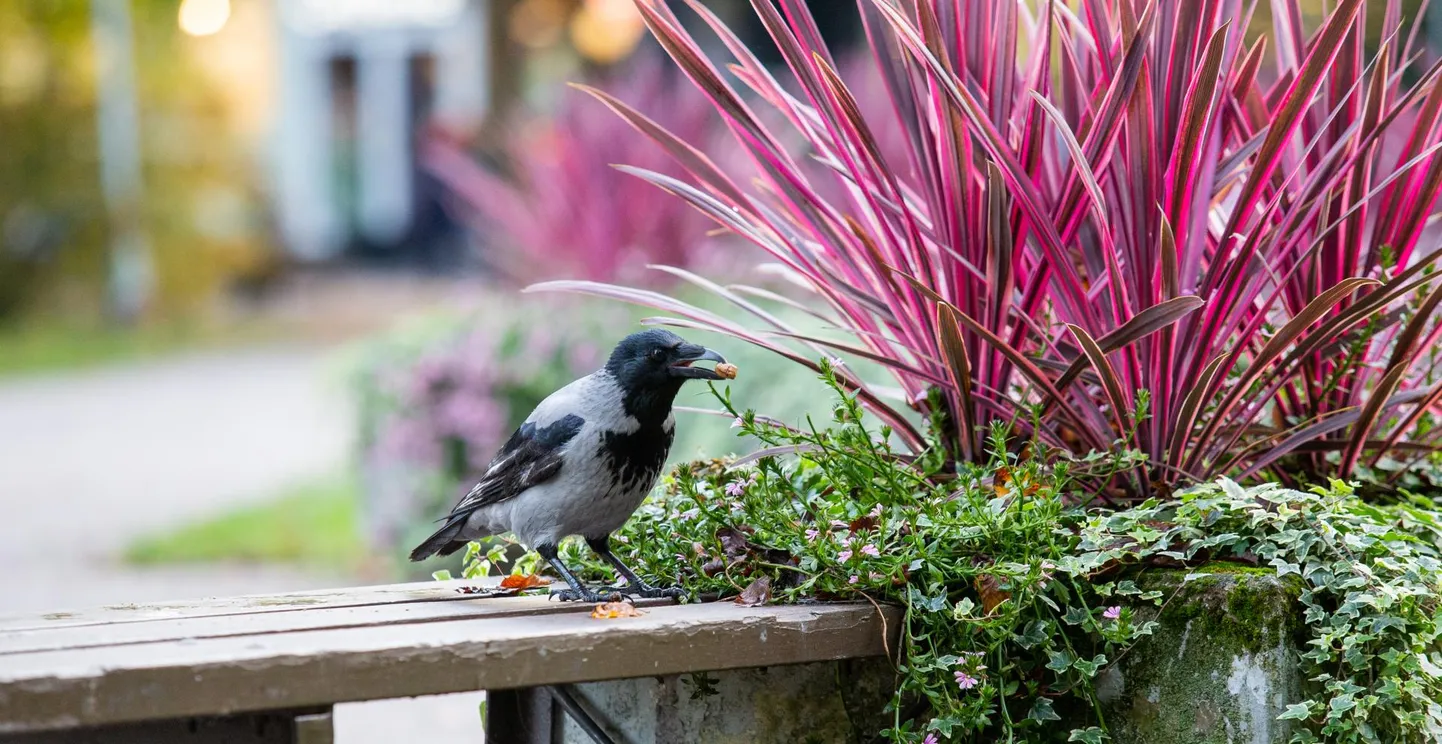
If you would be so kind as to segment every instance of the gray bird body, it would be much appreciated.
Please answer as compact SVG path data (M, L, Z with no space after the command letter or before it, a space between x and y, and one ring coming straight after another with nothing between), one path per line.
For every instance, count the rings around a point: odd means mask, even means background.
M501 448L470 492L456 504L440 528L410 554L413 561L456 552L471 541L508 532L547 559L571 587L561 598L593 599L599 595L583 586L558 558L557 548L563 539L578 534L645 596L676 596L678 590L650 587L611 554L607 540L639 506L658 480L674 438L672 402L686 380L721 380L714 370L690 366L697 361L726 361L714 351L687 342L669 331L647 330L622 339L603 368L564 387L547 397Z
M661 473L659 467L647 478L626 480L616 477L606 446L606 434L636 434L642 423L624 410L623 399L614 377L604 369L568 384L545 399L525 421L542 430L573 414L584 420L576 434L558 450L563 464L554 478L529 488L510 499L475 509L457 538L468 541L509 532L527 546L555 544L574 534L589 538L606 536L623 525L649 493ZM674 416L668 414L661 424L667 452L674 433ZM507 455L501 455L489 468L482 481L507 466Z

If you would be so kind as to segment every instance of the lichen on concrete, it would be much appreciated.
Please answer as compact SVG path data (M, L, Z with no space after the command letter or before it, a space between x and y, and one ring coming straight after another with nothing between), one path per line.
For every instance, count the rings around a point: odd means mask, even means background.
M1154 636L1140 641L1120 663L1106 671L1097 688L1115 741L1122 744L1278 744L1290 738L1289 722L1275 720L1289 704L1302 699L1302 685L1297 658L1301 611L1298 601L1302 586L1296 577L1278 578L1271 569L1239 569L1226 564L1214 564L1192 571L1166 571L1149 574L1138 581L1144 588L1162 591L1166 602L1159 612L1150 613L1160 624Z

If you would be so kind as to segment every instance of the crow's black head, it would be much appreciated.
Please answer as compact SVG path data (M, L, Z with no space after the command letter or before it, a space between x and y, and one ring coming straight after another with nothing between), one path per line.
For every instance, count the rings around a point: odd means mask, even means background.
M726 362L719 353L696 344L689 343L674 333L660 329L650 329L629 335L614 348L605 367L627 393L641 396L649 402L663 403L667 409L683 383L689 379L718 380L722 378L710 369L690 366L694 362L701 361Z

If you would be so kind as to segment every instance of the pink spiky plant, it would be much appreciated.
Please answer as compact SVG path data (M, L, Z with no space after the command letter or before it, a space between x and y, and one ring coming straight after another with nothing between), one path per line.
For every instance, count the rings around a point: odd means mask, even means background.
M675 194L769 253L813 297L802 302L852 337L844 342L795 334L751 300L776 297L754 288L715 288L762 322L759 331L658 294L581 281L541 285L646 303L679 315L660 322L718 330L806 362L823 347L887 365L913 408L941 417L946 444L960 458L978 457L983 425L998 418L1040 441L1080 451L1126 446L1142 452L1151 466L1130 480L1135 493L1217 473L1342 474L1387 455L1434 448L1426 421L1442 393L1427 351L1442 330L1433 318L1442 294L1430 275L1435 236L1425 230L1442 184L1439 66L1424 67L1397 0L1385 2L1379 51L1365 54L1365 0L1340 0L1310 33L1303 29L1300 0L1274 0L1271 34L1245 44L1256 0L1085 0L1079 3L972 0L860 0L859 7L894 120L877 121L875 100L862 105L840 75L803 1L752 2L783 56L794 85L785 86L701 3L687 0L735 57L728 75L662 1L637 0L652 34L713 104L761 175L748 189L711 166L694 143L651 126L615 100L610 106L666 148L690 175L684 180L636 167L627 170ZM923 447L924 435L870 381L845 380L909 445ZM906 133L905 162L877 145L875 130L895 125ZM757 106L772 108L808 146L797 154ZM939 390L940 412L927 402Z
M439 137L427 143L423 154L427 167L446 185L464 220L485 238L491 255L508 278L527 281L566 276L612 281L645 279L642 271L647 262L687 267L707 254L700 249L714 225L683 203L658 197L655 188L615 170L613 164L629 163L655 172L682 175L664 151L633 133L628 125L581 91L566 90L553 114L528 116L509 129L499 150L509 174L480 164L462 145ZM703 146L724 151L726 131L706 100L680 75L669 69L661 55L643 53L591 81L597 89L648 115L664 128Z

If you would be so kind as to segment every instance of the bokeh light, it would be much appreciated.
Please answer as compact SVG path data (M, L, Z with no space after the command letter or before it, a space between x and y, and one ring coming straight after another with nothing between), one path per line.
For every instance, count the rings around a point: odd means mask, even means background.
M231 0L183 0L179 9L178 22L182 31L193 36L209 36L220 32L229 20L231 15Z
M620 61L632 52L644 33L644 23L632 0L588 0L570 20L570 38L578 52L592 61L602 64L610 64Z
M534 49L542 49L554 45L561 37L569 10L563 0L522 0L511 9L508 21L508 30L512 39L525 46Z

